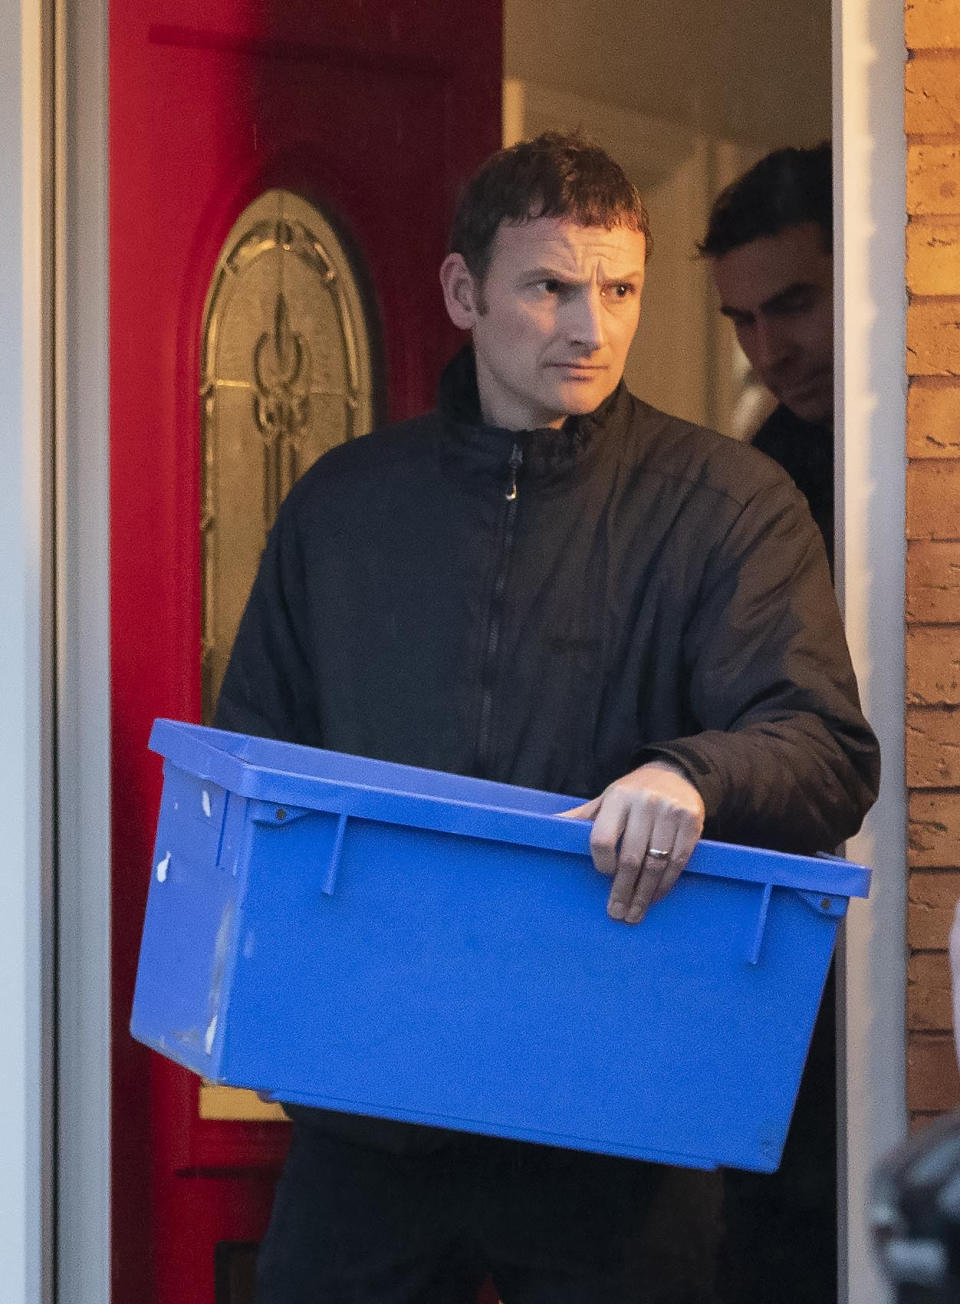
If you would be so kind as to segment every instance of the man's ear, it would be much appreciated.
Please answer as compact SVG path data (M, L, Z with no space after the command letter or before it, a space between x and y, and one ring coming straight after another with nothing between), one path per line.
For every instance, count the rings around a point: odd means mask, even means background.
M471 330L479 314L479 287L460 253L451 253L445 259L440 268L440 279L447 311L453 324L461 330Z

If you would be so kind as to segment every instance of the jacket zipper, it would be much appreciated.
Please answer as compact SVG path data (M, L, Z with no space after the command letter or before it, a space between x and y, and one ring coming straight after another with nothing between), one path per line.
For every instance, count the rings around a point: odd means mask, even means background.
M489 770L492 720L494 699L493 690L500 639L502 630L507 573L513 544L518 501L518 477L523 464L523 451L520 443L514 443L508 462L508 475L504 496L505 506L498 564L494 585L487 627L487 638L481 670L481 696L477 751L477 774L484 778Z

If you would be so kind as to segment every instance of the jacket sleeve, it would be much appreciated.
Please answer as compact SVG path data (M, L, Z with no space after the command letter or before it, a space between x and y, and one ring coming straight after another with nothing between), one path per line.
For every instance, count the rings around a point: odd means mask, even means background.
M269 537L233 647L217 703L214 722L218 728L316 746L321 744L321 726L317 711L317 699L309 652L309 605L307 601L302 558L293 512L283 506Z
M801 853L832 849L858 829L878 790L880 749L863 715L823 547L804 500L785 479L767 483L750 499L708 557L700 594L687 627L684 651L688 672L690 712L702 731L646 749L645 759L658 755L676 761L699 790L706 806L705 836Z

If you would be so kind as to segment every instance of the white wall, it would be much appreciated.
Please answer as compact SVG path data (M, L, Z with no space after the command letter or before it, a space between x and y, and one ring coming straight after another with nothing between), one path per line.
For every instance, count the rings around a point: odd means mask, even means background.
M3 1296L13 1304L41 1304L49 1286L49 1109L49 941L51 934L49 715L46 669L49 624L47 511L46 360L42 330L44 255L41 241L44 149L40 6L27 0L0 0L0 233L0 401L3 465L0 487L0 921L0 1223L0 1268Z

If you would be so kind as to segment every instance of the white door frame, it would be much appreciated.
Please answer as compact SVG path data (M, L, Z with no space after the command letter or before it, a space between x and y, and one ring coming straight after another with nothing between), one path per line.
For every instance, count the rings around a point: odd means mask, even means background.
M841 955L840 1088L840 1300L845 1304L883 1304L892 1294L878 1273L871 1246L868 1219L869 1181L876 1162L905 1134L905 957L906 849L904 617L905 504L905 269L904 248L906 147L903 127L904 19L902 0L834 0L834 127L837 233L838 410L844 414L837 461L838 573L847 632L867 714L880 738L883 761L881 794L860 835L848 843L847 853L874 868L870 902L851 904Z
M0 478L0 915L0 1156L0 1255L4 1298L14 1304L108 1304L110 1285L109 841L108 500L106 0L0 0L0 409L3 426L3 474Z
M110 696L109 663L108 0L49 0L54 9L55 53L56 440L58 832L58 941L57 1304L108 1304L110 1297L111 1043Z
M5 1295L13 1301L46 1304L51 1292L53 981L52 646L47 634L51 616L51 338L46 304L49 296L50 254L47 187L44 166L49 150L47 62L43 47L44 15L41 0L0 0L0 325L0 422L3 472L0 478L0 858L0 1155L0 1261Z
M109 1303L109 842L107 190L107 0L56 0L57 23L46 0L0 0L0 161L0 410L3 414L5 474L0 480L0 816L5 852L0 880L0 979L4 1068L0 1081L0 1258L11 1304L49 1304L52 1159L45 1117L51 1035L45 998L50 942L59 915L59 1124L57 1146L58 1291L61 1302ZM841 1203L842 1291L843 1304L875 1304L889 1296L873 1265L865 1214L869 1175L876 1160L904 1133L904 879L906 811L903 774L904 186L902 0L835 0L834 107L838 166L840 385L845 418L838 474L844 611L867 710L883 742L885 770L881 800L849 851L875 867L875 893L850 911L844 954L845 1073L841 1084L843 1136ZM54 118L55 295L44 282L43 212L52 195L41 165ZM54 794L48 762L54 725L58 744L59 901L53 906L48 825ZM55 324L55 421L48 418L50 312ZM57 645L56 710L46 687L44 657ZM44 43L56 31L53 84L44 85ZM44 563L55 537L57 584L49 584Z

